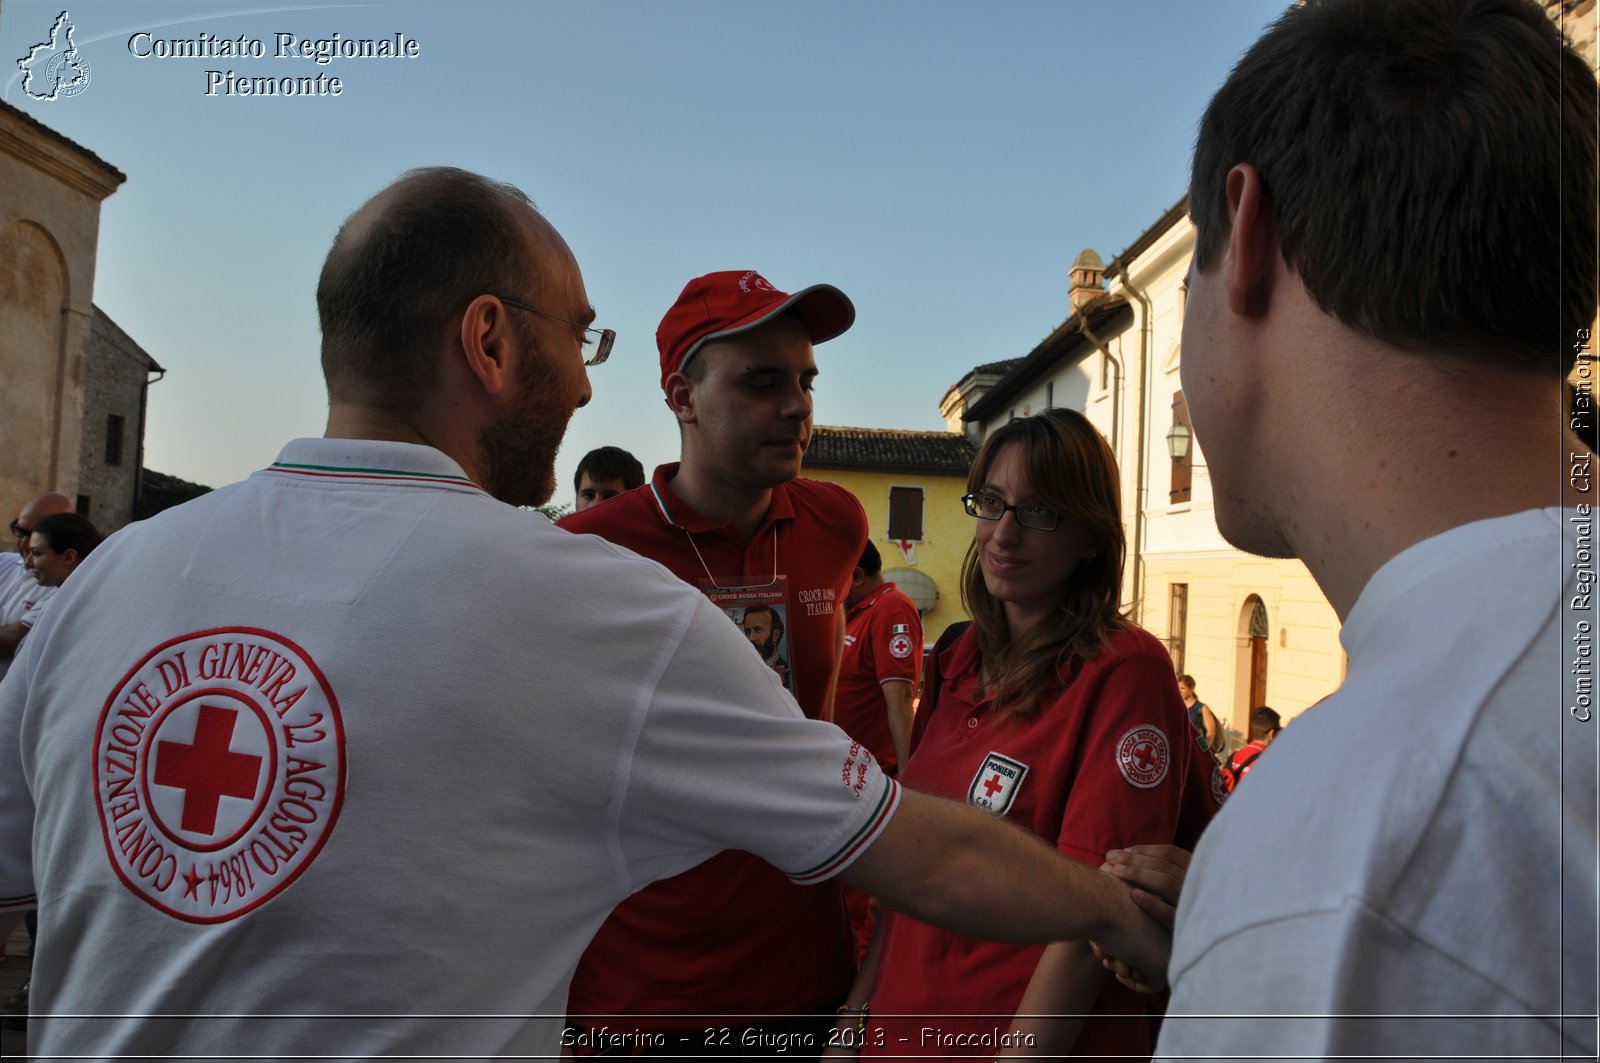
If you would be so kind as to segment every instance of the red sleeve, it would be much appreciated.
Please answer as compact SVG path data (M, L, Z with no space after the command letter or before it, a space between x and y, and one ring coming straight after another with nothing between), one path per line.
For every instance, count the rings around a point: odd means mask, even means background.
M909 680L915 686L921 671L923 636L920 616L913 602L901 594L891 592L872 612L866 637L867 643L863 650L863 660L873 671L880 682L891 679Z
M1097 687L1079 692L1088 698L1087 715L1073 759L1074 768L1056 848L1097 867L1109 849L1138 844L1169 843L1177 836L1183 805L1183 791L1190 765L1187 742L1190 728L1169 662L1153 654L1138 654L1108 664Z

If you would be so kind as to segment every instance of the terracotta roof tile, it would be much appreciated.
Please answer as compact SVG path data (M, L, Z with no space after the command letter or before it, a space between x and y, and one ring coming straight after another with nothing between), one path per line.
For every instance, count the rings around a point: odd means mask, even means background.
M805 462L808 467L844 469L873 469L957 476L965 476L976 453L976 447L962 435L956 433L849 427L815 425Z

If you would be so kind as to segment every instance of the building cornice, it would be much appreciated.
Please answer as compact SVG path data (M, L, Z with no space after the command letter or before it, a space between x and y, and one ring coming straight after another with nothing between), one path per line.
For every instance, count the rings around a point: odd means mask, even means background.
M11 156L99 201L103 201L126 180L125 175L105 161L16 108L0 101L0 152Z

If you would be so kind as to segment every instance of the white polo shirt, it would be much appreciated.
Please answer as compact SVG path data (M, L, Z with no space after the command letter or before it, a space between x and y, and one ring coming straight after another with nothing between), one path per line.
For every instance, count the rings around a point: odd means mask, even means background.
M802 882L834 875L876 839L895 809L899 790L841 730L806 718L722 614L665 569L593 536L576 536L492 499L435 449L386 441L295 440L269 470L123 531L86 560L31 634L0 692L0 900L20 907L36 881L42 928L31 993L35 1012L108 1017L34 1019L29 1044L41 1054L476 1055L555 1053L569 978L580 953L612 906L647 882L683 871L726 847L753 851Z
M56 593L56 588L42 586L27 568L22 555L14 553L0 554L0 626L17 623Z

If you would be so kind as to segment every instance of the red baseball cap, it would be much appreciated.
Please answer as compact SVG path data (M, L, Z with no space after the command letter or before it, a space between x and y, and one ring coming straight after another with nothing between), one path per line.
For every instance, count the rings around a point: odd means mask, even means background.
M706 274L690 281L661 321L656 334L661 364L661 382L664 389L668 377L686 364L706 342L753 330L783 312L793 310L806 326L813 343L820 343L840 335L854 324L855 312L852 302L835 286L824 284L811 286L791 295L777 289L754 270L732 270Z

